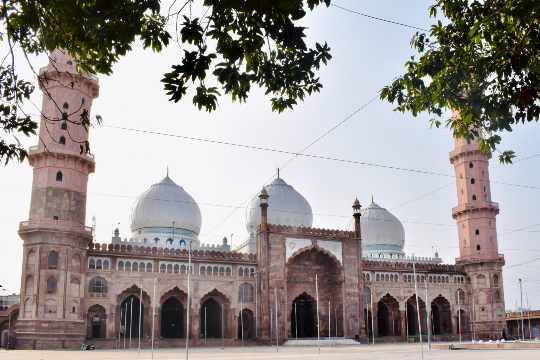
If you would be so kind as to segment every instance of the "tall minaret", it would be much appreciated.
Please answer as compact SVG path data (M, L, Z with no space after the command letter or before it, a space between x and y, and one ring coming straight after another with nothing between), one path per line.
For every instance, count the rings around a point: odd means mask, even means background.
M97 79L77 72L75 60L62 50L54 50L50 56L50 64L40 70L40 87L43 92L43 98L38 145L30 148L28 158L33 170L33 180L29 219L20 224L19 234L23 240L23 261L21 285L21 307L17 330L17 347L27 348L80 346L86 335L85 318L83 312L85 274L86 268L86 250L92 239L92 229L85 226L87 181L89 174L94 171L95 163L92 156L80 151L88 139L88 131L81 123L81 114L90 112L93 99L97 97L99 89Z
M450 162L454 166L457 188L458 206L452 209L452 214L457 223L458 229L460 256L456 261L457 265L462 267L470 280L469 296L474 301L470 302L473 317L475 332L479 338L500 338L505 325L504 320L504 298L502 276L502 267L504 263L504 258L498 251L496 224L496 216L499 212L498 204L491 201L489 173L489 160L490 156L480 151L478 140L455 139L455 148L450 154Z

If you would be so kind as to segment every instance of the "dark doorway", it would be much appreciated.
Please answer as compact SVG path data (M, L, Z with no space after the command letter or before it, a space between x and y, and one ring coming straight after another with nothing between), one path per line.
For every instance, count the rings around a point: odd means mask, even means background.
M105 310L102 306L98 305L94 305L88 309L88 314L89 328L89 332L87 336L90 338L105 338L106 334L106 314Z
M409 336L413 336L418 334L418 325L416 307L408 301L406 305L407 309L407 327Z
M161 308L161 336L164 338L179 338L184 337L184 309L182 303L178 299L174 297L169 297L163 304Z
M293 337L304 338L316 337L315 318L316 301L312 297L305 293L303 293L294 300L293 303L291 315L291 333Z
M210 298L202 303L200 311L200 320L201 338L222 338L222 306L214 298Z
M451 310L449 302L442 296L439 296L435 299L434 299L431 305L432 317L432 329L434 335L446 335L452 333L451 316Z
M143 327L142 329L144 314L144 305L140 306L140 302L138 297L134 295L129 295L121 304L120 310L121 312L121 327L126 336L130 336L130 335L134 338L138 338L139 334L139 324L141 324L141 337L143 337Z
M390 318L388 309L386 305L382 302L378 302L377 311L377 316L378 336L389 336L391 335L389 325L390 327Z
M255 337L254 330L254 316L252 311L248 309L243 309L241 313L239 313L238 318L238 339L242 339L242 335L244 340L252 339Z
M371 311L367 310L369 309L364 309L364 318L366 333L368 339L371 339L373 335L372 334L372 318Z

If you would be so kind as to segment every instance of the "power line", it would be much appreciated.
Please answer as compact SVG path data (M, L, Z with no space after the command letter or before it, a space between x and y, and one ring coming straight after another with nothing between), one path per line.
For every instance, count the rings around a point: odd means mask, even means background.
M403 23L396 21L370 15L365 13L338 5L332 2L332 6L347 12L355 14L364 17L374 20L392 24L416 30L424 31L425 32L429 32L429 30L427 29Z
M430 170L411 168L365 161L345 159L323 155L307 154L300 152L294 152L281 149L261 146L236 143L217 139L211 139L181 135L158 131L146 130L119 126L103 125L106 127L139 133L149 134L202 142L222 145L260 151L291 155L294 157L302 157L337 162L356 165L380 168L397 171L408 172L422 175L426 175L450 178L454 179L457 177L451 174L438 172ZM491 183L520 188L535 190L540 190L540 186L512 183L494 180L491 180Z

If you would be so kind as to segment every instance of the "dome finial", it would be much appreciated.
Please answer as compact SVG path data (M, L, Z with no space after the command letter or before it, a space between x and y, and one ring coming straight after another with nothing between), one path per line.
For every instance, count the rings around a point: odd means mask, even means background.
M169 168L167 164L166 169L166 176L168 179L169 175Z
M374 203L374 197L372 192L371 197L371 203Z
M280 176L280 170L278 166L277 171L277 177L279 180Z

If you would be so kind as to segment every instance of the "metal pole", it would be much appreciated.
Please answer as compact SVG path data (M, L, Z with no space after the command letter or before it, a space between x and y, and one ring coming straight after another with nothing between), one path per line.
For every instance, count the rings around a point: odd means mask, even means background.
M245 294L244 289L245 291L245 287L241 286L242 293L240 301L241 303L240 315L241 327L241 335L242 347L244 344L244 338L243 319L243 302Z
M432 326L430 314L431 310L431 304L429 301L429 296L426 278L425 278L424 282L425 288L426 308L426 317L428 346L428 350L431 350L431 328ZM428 303L430 304L429 309L428 308Z
M371 287L370 289L370 300L371 318L371 326L372 340L372 344L375 344L374 324L374 320L373 305L373 291Z
M417 280L416 276L415 263L413 259L413 271L414 281L415 293L417 309L418 326L419 330L419 337L421 352L421 359L423 360L424 356L423 355L423 345L422 340L421 323L421 319L419 305L418 291Z
M120 349L121 343L121 338L122 320L122 306L120 306L119 317L118 335L118 344L117 349Z
M130 303L130 321L129 338L129 349L131 349L132 343L132 332L133 314L133 299L134 299L133 295L132 295Z
M297 341L298 339L298 327L297 310L297 303L295 300L294 304L295 320L295 337Z
M142 310L142 282L141 280L140 287L139 307L139 318L138 341L138 353L140 356L141 346L141 336Z
M204 334L205 344L207 344L207 309L205 305L204 310Z
M259 274L258 270L255 274L255 283L256 281L255 288L255 338L258 338L258 293L259 288L258 287L258 282Z
M472 340L474 343L475 339L475 307L474 300L473 298L472 305L472 318L473 320L471 322Z
M328 331L329 329L328 337L331 338L331 303L329 299L328 306L329 304L328 311L329 311L328 316Z
M275 317L276 343L276 350L278 353L279 349L279 337L278 318L278 309L277 292L277 288L274 288L275 302Z
M408 309L407 311L408 305L408 300L405 305L405 316L406 334L406 342L410 341L409 340L409 336L408 321Z
M462 343L462 334L461 315L461 302L460 304L461 298L460 300L461 294L459 290L458 289L457 295L458 293L458 300L457 298L458 308L458 320L459 338L459 343Z
M222 304L221 307L221 325L222 343L222 348L224 348L224 304Z
M319 302L318 283L318 276L319 275L315 274L316 295L316 301L317 321L317 337L318 351L320 354L320 323L319 306Z
M189 241L188 258L188 267L187 288L188 292L187 297L187 309L186 314L187 312L186 327L186 335L185 352L185 356L186 360L190 359L189 358L189 349L190 327L190 318L191 296L190 282L191 272L191 258L192 244L192 240Z
M334 319L335 321L334 320L335 328L335 337L337 337L337 306L335 306L334 309Z
M152 360L153 360L154 356L154 342L155 322L156 298L156 286L157 278L154 278L153 291L152 310L152 329L151 340Z
M531 314L529 304L529 300L527 292L524 294L526 295L527 311L527 316L529 328L529 340L532 340L531 322Z
M124 323L124 336L123 347L124 349L126 348L126 344L127 326L127 302L126 300L125 306Z
M521 339L522 341L525 339L524 332L524 326L523 307L523 298L522 283L522 279L520 278L518 279L520 290L520 305L521 323Z

